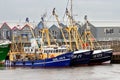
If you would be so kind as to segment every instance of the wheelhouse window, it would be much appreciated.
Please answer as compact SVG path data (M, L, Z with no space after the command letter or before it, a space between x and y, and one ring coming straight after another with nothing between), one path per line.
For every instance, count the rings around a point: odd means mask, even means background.
M24 50L27 52L27 49Z
M31 49L31 53L33 50L34 49Z

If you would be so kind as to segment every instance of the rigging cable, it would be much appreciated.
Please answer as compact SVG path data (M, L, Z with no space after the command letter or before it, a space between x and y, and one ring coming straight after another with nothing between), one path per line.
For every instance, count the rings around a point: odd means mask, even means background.
M66 8L67 8L69 4L69 0L67 2L67 4L65 10L65 12L63 16L63 22L66 14Z

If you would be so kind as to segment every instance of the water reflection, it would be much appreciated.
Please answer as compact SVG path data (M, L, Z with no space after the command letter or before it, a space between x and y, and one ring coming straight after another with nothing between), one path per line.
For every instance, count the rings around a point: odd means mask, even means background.
M108 64L104 65L90 66L75 67L63 68L28 68L22 67L24 68L18 67L0 67L0 80L119 80L120 78L119 76L120 72L120 65L118 64Z

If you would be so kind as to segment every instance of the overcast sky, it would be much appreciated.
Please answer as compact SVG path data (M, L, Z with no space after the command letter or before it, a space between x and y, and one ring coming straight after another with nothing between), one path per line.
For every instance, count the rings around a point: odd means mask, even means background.
M29 17L29 19L31 22L34 21L40 21L40 18L43 13L47 12L47 17L50 17L52 14L52 9L55 7L58 14L60 18L62 18L64 14L67 3L68 0L0 0L0 22L11 21L24 21L26 17ZM89 20L120 20L120 0L73 0L73 13L75 16L76 14L75 19L79 20L83 20L84 16L84 15L88 15Z

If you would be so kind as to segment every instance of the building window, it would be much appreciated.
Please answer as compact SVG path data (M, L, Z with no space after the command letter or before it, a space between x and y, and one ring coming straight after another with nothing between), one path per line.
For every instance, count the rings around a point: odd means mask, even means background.
M21 34L22 38L27 38L28 34L24 33L26 34Z
M17 37L17 31L13 31L14 38L15 37Z
M30 33L28 33L28 37L29 39L32 38L32 34Z
M57 38L57 31L52 31L52 34L55 39Z
M114 29L112 28L105 28L104 31L105 34L110 34L114 33Z
M10 35L8 30L7 29L3 29L3 34L2 32L3 38L4 39L8 39L6 38Z

